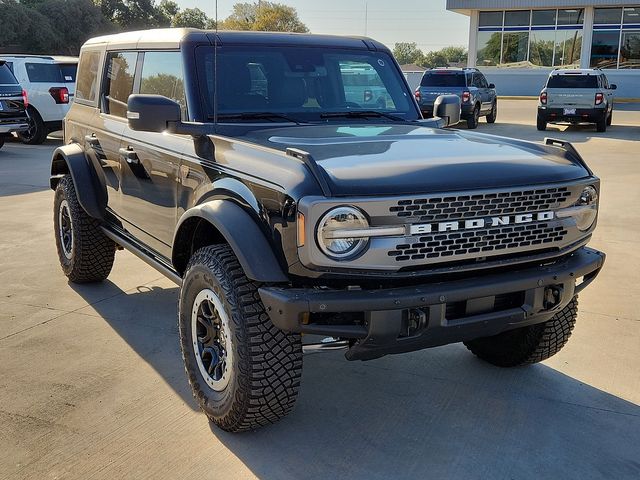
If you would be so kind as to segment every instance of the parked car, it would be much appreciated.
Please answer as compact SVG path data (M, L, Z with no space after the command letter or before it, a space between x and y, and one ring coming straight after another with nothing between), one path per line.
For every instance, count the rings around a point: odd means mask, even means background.
M604 263L604 254L586 246L596 226L600 183L571 144L550 140L543 145L459 130L433 128L460 120L460 99L452 94L435 99L435 119L424 119L390 50L372 39L274 33L170 29L120 34L90 40L81 48L76 97L65 120L64 145L54 150L51 167L55 240L61 269L71 282L96 282L108 278L118 247L126 248L180 286L178 320L183 362L194 397L209 419L227 431L249 430L274 422L292 410L301 382L303 352L345 348L347 360L364 360L462 341L476 356L503 368L539 362L557 353L567 342L577 318L577 296L593 281ZM390 99L385 109L352 105L339 66L356 62L372 67Z
M462 106L462 116L467 122L468 129L476 129L480 116L485 116L488 123L495 123L497 116L497 97L494 83L488 83L484 74L475 68L436 68L427 70L423 75L420 85L415 91L415 96L423 116L427 118L433 115L433 105L435 100L439 95L448 94L455 94L461 98Z
M611 125L614 106L614 97L613 93L617 86L609 83L605 73L598 69L573 69L569 70L555 70L550 73L545 86L541 92L539 98L537 117L537 130L546 131L547 123L554 123L584 124L595 123L598 132L606 132L607 126Z
M19 55L1 55L20 83L27 92L29 97L29 105L27 110L29 117L29 128L18 135L25 144L42 144L49 133L62 128L62 121L68 110L70 102L74 95L77 65L77 57Z
M28 104L27 95L5 62L0 59L0 148L4 145L6 137L14 132L20 132L28 129L28 119L25 108Z

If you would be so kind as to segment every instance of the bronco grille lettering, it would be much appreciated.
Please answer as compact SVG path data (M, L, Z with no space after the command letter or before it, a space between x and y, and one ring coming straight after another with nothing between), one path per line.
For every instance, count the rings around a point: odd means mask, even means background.
M549 212L530 213L526 213L510 216L500 216L474 219L462 221L452 221L436 223L414 224L409 226L409 235L420 235L435 232L444 232L462 230L470 230L503 225L531 223L535 221L548 221L554 218L554 212L548 211Z

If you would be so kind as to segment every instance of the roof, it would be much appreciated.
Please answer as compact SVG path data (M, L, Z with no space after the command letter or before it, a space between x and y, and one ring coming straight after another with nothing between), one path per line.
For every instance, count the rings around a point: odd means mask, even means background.
M599 69L554 69L549 75L582 75L580 74L589 75L597 75L603 72Z
M366 37L353 37L309 34L270 32L226 31L202 30L187 28L171 28L167 29L154 29L128 32L92 38L85 43L83 48L94 46L107 46L107 48L178 48L183 42L209 43L213 44L217 35L219 44L244 44L261 45L266 44L316 46L379 50L389 51L387 47L376 41Z
M22 59L43 60L43 63L78 63L78 57L67 56L45 55L19 54L0 54L0 58L5 59Z
M576 8L588 6L623 6L638 2L619 0L446 0L446 9L469 15L472 10L510 10L521 9L560 8L567 7Z

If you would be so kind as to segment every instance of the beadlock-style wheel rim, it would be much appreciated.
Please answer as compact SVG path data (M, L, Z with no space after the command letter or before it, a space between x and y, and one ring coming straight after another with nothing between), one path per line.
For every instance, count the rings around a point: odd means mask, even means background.
M60 204L58 213L59 235L62 250L65 257L70 260L73 254L73 227L69 207L67 200L63 200Z
M215 391L223 391L229 383L233 364L233 353L229 323L229 319L218 296L210 289L204 289L196 297L193 303L191 321L191 326L193 350L200 373L209 387Z

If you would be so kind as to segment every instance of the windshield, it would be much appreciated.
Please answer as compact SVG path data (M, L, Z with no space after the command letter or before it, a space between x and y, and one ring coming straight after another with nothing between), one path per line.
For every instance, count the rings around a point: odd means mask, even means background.
M462 73L455 73L435 72L426 74L422 78L421 86L450 87L465 87L465 75Z
M256 113L264 121L268 121L264 113L278 114L281 122L283 117L302 122L327 121L327 113L351 112L362 111L394 115L350 118L374 118L390 122L394 116L407 120L417 120L419 116L397 67L387 53L355 50L325 49L302 47L262 47L226 46L219 50L216 60L212 47L198 47L198 72L204 97L207 115L211 120L216 112L219 119L225 121L239 121L256 120ZM213 63L217 62L217 78ZM271 116L271 121L279 120Z
M547 88L589 88L593 89L598 87L596 75L553 75L549 77Z
M14 85L18 83L11 71L6 63L0 61L0 84L8 85Z

